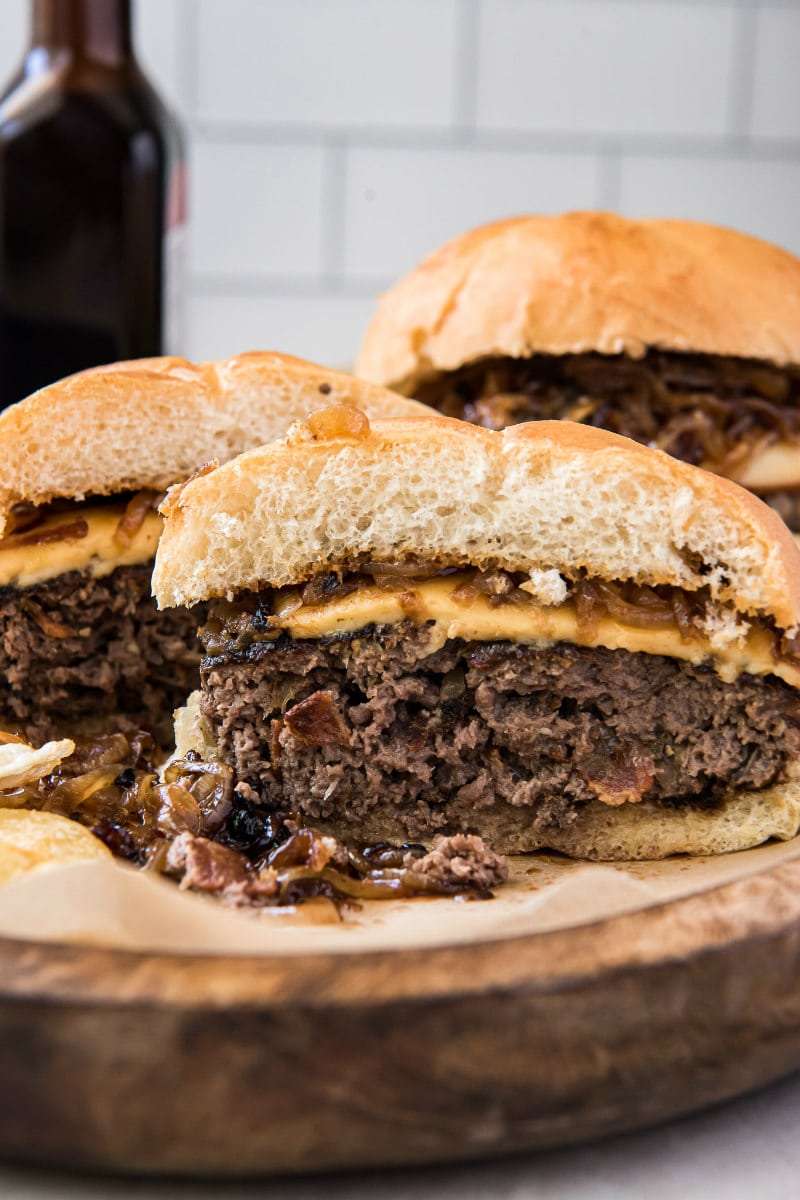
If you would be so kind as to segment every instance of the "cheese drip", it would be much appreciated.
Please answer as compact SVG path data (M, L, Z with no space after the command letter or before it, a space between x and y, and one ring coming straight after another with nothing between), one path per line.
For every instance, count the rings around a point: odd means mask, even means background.
M655 630L624 624L605 614L593 625L579 624L572 600L556 606L543 606L532 598L492 606L483 594L467 602L454 599L452 594L465 577L454 575L412 583L397 593L366 584L349 594L317 606L304 606L292 612L295 593L277 594L272 624L299 640L355 633L369 625L393 625L407 620L430 625L429 653L435 653L449 638L470 641L507 640L543 646L564 641L587 647L602 647L679 658L697 665L709 662L727 683L742 673L777 676L800 689L800 669L772 655L773 637L768 629L753 624L745 636L724 649L715 648L700 634L690 639L682 637L677 624Z
M144 563L154 558L163 523L162 518L154 511L147 511L141 526L132 538L130 546L123 547L114 542L114 535L125 510L124 503L110 505L77 507L66 512L52 514L34 528L37 535L80 519L87 523L87 535L27 545L4 545L4 540L0 539L0 587L13 586L24 588L44 582L68 571L88 571L93 578L106 575L119 567Z
M775 490L800 487L800 443L786 441L777 441L769 445L757 448L740 463L733 465L721 472L741 485L759 493L768 493Z

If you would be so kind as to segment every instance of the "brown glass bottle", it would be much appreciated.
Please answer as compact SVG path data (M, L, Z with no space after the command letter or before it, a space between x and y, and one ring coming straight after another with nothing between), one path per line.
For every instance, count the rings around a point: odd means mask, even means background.
M132 49L130 0L34 0L31 44L19 73L0 100L0 408L52 381L87 366L178 350L172 325L174 250L184 217L183 149L180 131L139 68Z

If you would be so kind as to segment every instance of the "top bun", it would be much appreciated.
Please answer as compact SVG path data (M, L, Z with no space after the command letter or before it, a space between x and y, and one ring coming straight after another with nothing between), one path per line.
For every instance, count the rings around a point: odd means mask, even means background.
M780 365L800 363L800 260L764 241L721 227L677 220L634 220L603 212L576 212L554 217L530 216L500 221L471 231L435 252L384 296L366 334L355 373L410 395L422 380L487 356L525 357L539 352L556 355L591 352L642 357L649 348L769 360Z
M745 614L770 616L784 630L800 623L800 553L784 523L765 504L737 485L614 434L568 422L533 422L495 433L448 418L434 417L374 421L345 409L330 409L295 427L286 439L256 449L171 491L162 509L167 517L156 560L152 586L161 606L185 605L266 585L283 586L304 581L333 565L414 560L520 571L555 570L573 578L581 568L593 577L675 585L693 591L704 587Z
M302 360L271 352L251 352L224 361L196 364L174 357L134 360L88 370L51 384L0 414L0 534L4 529L11 507L20 502L43 504L57 498L83 499L86 495L106 495L145 488L161 490L186 477L209 460L226 461L244 450L285 434L291 424L316 409L333 404L356 406L372 416L420 415L430 410L377 387Z

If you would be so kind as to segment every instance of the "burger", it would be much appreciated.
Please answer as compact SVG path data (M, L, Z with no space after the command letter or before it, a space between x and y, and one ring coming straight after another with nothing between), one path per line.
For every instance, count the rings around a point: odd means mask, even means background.
M158 612L151 597L150 576L162 522L156 507L165 489L212 459L222 461L285 432L293 420L324 404L357 404L374 414L418 411L418 405L326 369L277 354L253 353L222 362L195 365L178 358L140 360L87 371L49 386L2 413L0 426L0 726L36 742L64 732L146 728L165 744L172 738L172 712L196 684L199 659L194 622L186 612Z
M777 515L747 490L609 432L566 422L535 422L496 433L447 418L372 420L351 409L332 407L295 426L286 438L243 455L168 492L153 584L162 611L202 610L200 691L182 722L184 745L233 769L239 794L263 811L294 817L349 843L429 843L438 836L477 835L501 853L549 848L587 859L634 859L728 851L794 835L800 825L800 639L800 552Z
M466 233L435 253L386 293L366 334L357 366L357 374L431 405L441 413L496 430L529 420L560 419L608 429L737 481L763 497L797 534L800 530L800 260L773 245L724 228L677 220L633 220L602 212L578 212L554 217L530 216L498 222Z

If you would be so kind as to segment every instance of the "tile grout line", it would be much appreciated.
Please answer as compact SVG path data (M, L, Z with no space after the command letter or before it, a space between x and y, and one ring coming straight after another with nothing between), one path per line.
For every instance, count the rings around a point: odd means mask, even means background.
M249 277L219 273L194 272L188 280L192 294L198 296L254 297L261 296L274 298L307 299L330 299L353 300L373 299L378 291L387 289L395 281L395 277L383 276L372 278L353 276L330 282L323 276L309 276L304 278L276 275L254 275Z
M642 134L610 134L606 131L475 131L467 146L454 138L452 130L420 131L406 128L376 127L369 128L308 126L257 126L201 121L189 121L198 140L211 145L236 143L268 146L322 146L334 139L342 139L350 150L396 150L426 152L468 149L488 153L538 153L567 157L602 153L613 136L615 145L622 154L662 157L730 157L732 151L747 158L768 160L795 159L800 157L800 140L796 137L736 136L724 131L718 135Z

